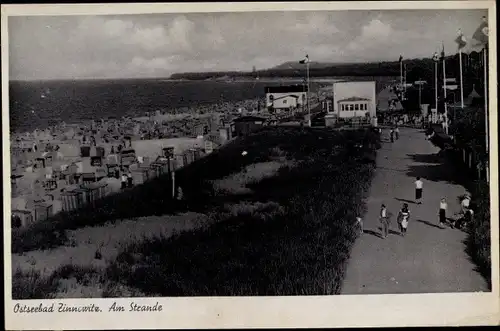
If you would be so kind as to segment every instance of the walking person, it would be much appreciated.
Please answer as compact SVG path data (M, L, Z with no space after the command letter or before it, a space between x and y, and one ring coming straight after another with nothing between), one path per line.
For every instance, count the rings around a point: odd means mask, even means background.
M356 228L356 232L358 232L360 236L361 235L364 233L364 227L363 222L361 217L356 217L356 225L355 223Z
M130 170L127 174L127 185L130 189L133 185L133 178L131 173Z
M442 198L440 202L439 213L438 212L439 220L439 225L442 229L443 228L446 221L446 215L447 207L447 203L445 198Z
M398 223L400 232L403 237L406 235L407 230L410 216L410 212L407 203L405 203L399 213L398 218Z
M388 236L389 226L389 221L387 213L387 209L384 203L381 205L380 216L380 221L382 225L382 236L384 239Z
M456 222L455 227L462 230L466 228L467 226L473 222L474 214L474 208L469 206L461 218Z
M397 125L395 129L394 128L395 135L395 139L398 140L399 138L399 128Z
M415 183L415 199L417 204L422 204L422 201L423 183L420 177L417 177Z
M464 215L469 209L471 198L469 194L467 194L469 193L465 194L461 201L461 210Z
M390 140L392 144L394 141L394 130L392 127L390 130Z
M126 189L127 185L128 178L126 174L124 172L121 176L121 189Z

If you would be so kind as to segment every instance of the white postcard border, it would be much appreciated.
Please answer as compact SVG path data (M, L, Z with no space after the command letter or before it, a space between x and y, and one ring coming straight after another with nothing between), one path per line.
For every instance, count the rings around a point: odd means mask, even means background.
M499 321L499 285L498 158L497 116L496 23L495 1L404 1L382 2L317 2L295 3L227 3L139 4L34 5L2 5L2 112L4 196L4 250L6 329L15 330L118 329L183 328L237 328L268 327L272 328L305 327L429 326L484 325L497 325ZM10 177L10 166L8 108L8 29L6 17L11 16L46 15L84 15L164 13L169 12L212 12L318 10L479 9L488 9L489 26L494 35L490 39L490 53L489 102L490 124L491 207L492 277L493 289L491 293L416 294L392 295L363 295L284 297L209 297L151 298L31 300L21 302L47 305L62 302L68 305L97 304L105 311L114 301L128 309L131 302L146 304L162 304L163 312L149 313L49 313L15 314L13 310L16 303L20 302L11 300L11 260L10 203L10 186L5 179Z

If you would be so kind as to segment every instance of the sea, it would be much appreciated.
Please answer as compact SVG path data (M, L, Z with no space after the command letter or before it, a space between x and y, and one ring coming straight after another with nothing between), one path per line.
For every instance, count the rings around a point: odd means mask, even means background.
M223 101L232 102L265 97L265 86L296 84L301 82L267 81L237 81L233 82L221 81L176 81L161 79L141 79L137 80L88 80L66 81L10 81L9 86L9 102L10 132L24 132L36 129L43 129L63 121L67 123L76 123L93 119L119 118L123 116L135 116L158 110L173 112L175 108L188 107L195 107L199 105L217 103Z

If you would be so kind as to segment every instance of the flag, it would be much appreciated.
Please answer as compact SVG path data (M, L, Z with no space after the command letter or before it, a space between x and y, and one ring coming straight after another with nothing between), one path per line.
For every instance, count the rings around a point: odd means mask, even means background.
M437 62L438 60L439 62L439 55L436 51L433 56L433 61Z
M475 40L479 42L479 45L486 45L488 42L489 29L487 20L485 16L483 16L483 21L480 25L476 30L472 37Z
M459 50L465 47L467 43L465 37L460 29L458 31L458 35L455 41L457 44Z
M402 55L400 55L399 60L400 64L403 60L403 59Z
M299 61L300 64L304 64L309 63L309 58L307 54L304 59Z

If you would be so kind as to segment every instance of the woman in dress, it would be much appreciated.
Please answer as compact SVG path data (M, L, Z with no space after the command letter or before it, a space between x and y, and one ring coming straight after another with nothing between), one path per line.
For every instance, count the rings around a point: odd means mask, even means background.
M398 223L401 235L404 237L407 231L410 216L410 212L407 203L404 203L402 208L399 213L398 218Z

